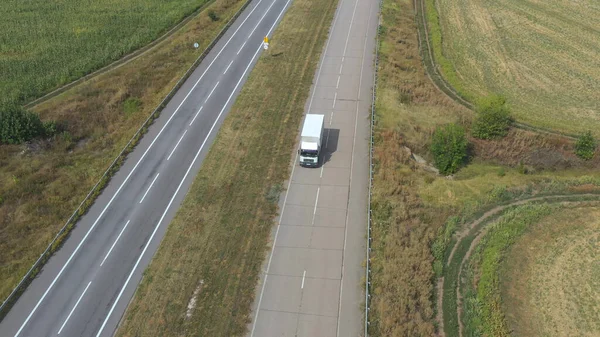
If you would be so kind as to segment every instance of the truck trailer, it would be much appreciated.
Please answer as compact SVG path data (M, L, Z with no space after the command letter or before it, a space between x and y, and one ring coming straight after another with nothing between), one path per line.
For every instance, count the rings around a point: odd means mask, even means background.
M301 133L300 148L298 151L299 155L299 165L307 167L318 167L320 163L321 153L321 147L324 131L324 115L314 114L307 114L304 123Z

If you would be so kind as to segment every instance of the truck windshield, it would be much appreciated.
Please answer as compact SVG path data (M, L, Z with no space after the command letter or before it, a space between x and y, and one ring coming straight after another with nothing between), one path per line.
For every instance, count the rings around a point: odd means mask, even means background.
M318 152L313 150L301 150L300 153L301 156L306 157L316 157L318 156Z

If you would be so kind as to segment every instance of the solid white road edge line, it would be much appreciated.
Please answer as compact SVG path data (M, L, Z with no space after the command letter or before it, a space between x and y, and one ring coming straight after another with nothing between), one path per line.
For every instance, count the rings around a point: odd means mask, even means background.
M62 331L68 321L76 308L87 291L92 282L90 281L82 293L72 309L64 322L59 330L57 334L59 335Z
M14 337L18 337L35 312L62 274L74 256L79 250L87 238L99 221L120 191L127 182L133 173L152 147L158 138L179 110L188 97L211 67L213 63L217 60L219 56L239 30L263 0L259 0L257 4L240 25L228 40L191 89L162 128L141 157L105 207L78 245L65 264L61 269L30 313L29 314L17 332Z
M167 161L169 161L171 157L184 137L188 130L186 129L184 132L184 133L176 144L175 146L169 155L167 159Z
M157 173L156 177L153 180L148 188L139 202L140 205L144 200L147 195L157 179L159 177L160 173Z
M105 261L112 251L114 247L120 238L124 231L127 227L130 222L130 220L127 221L127 222L112 245L104 258L101 263L100 266L102 266Z
M265 288L267 282L268 274L272 260L274 248L275 247L282 219L285 209L285 205L287 200L297 161L298 161L298 152L296 152L295 158L292 164L292 170L285 195L283 204L280 215L279 220L270 254L260 295L258 305L257 305L251 333L251 337L253 337L256 325ZM317 74L317 78L313 87L313 91L307 112L310 113L310 111L314 97L319 81L321 71L325 58L325 54L321 60L321 62ZM336 10L336 12L332 26L335 27L339 13L340 5ZM331 37L329 33L325 48L325 52L329 45ZM333 31L333 27L330 31Z
M136 262L113 304L102 325L96 336L99 337L106 325L123 293L141 260L164 218L192 168L213 130L226 108L256 57L262 48L262 43L250 61L237 83L213 124L201 146L181 181L179 185L166 208ZM267 34L268 35L277 23L291 0L288 0L286 4L275 21Z
M349 193L350 195L352 181L354 158L354 154L356 140L357 126L358 122L359 106L361 89L366 51L366 47L368 39L368 29L371 19L372 2L370 2L368 16L367 26L365 34L365 41L363 47L363 53L361 63L361 68L359 79L359 84L357 93L357 97L355 118L355 122L352 153L351 158ZM346 252L347 234L349 212L347 212L346 219L346 223L344 235L344 242L342 258L342 264L340 286L339 304L338 315L338 320L336 336L339 337L339 333L341 320L342 299L343 291L343 280L345 269L345 264L344 253ZM368 324L368 322L364 322L364 324ZM354 13L353 18L354 20Z

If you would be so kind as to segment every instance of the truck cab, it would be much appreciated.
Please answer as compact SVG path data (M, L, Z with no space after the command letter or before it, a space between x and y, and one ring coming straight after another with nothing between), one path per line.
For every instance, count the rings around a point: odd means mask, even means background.
M301 134L300 147L298 151L299 155L299 162L300 166L309 167L318 167L320 163L321 153L321 146L324 128L324 115L312 114L307 114L303 126Z

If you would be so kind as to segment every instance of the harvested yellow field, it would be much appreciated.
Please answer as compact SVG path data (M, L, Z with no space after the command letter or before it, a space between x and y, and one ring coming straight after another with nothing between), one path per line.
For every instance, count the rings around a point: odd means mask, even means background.
M437 7L442 33L443 52L453 65L463 94L473 100L491 93L501 94L506 97L518 121L536 126L577 134L589 128L600 137L600 3L596 0L437 0Z

